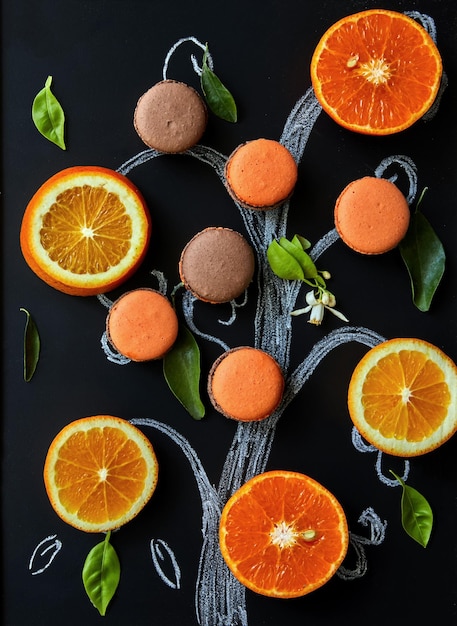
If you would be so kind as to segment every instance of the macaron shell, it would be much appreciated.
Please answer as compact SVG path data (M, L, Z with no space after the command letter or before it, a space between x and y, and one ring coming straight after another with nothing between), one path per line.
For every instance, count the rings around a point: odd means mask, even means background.
M379 254L389 251L397 246L406 234L410 219L410 210L405 197L395 184L385 178L365 177L350 183L341 193L336 202L334 213L335 227L341 238L351 249L363 254Z
M241 234L231 229L222 227L208 227L194 236L187 244L181 254L179 265L180 277L186 288L201 300L215 304L231 301L244 293L252 280L255 268L254 254L251 246Z
M266 418L274 412L281 402L284 389L284 378L278 363L268 354L261 350L249 347L239 347L224 353L212 366L208 380L208 393L214 407L226 417L241 421L258 421Z
M172 346L177 338L178 330L178 321L176 313L167 298L155 290L145 288L133 290L124 294L114 302L109 312L106 323L107 334L110 341L120 354L134 361L146 361L161 358Z
M142 95L138 101L134 114L134 126L138 134L145 144L152 148L162 152L171 153L180 153L190 148L198 143L206 128L208 115L206 105L196 90L184 83L171 80L164 80L155 85Z
M296 184L298 175L297 164L289 151L277 141L262 138L246 142L238 147L230 156L226 164L225 172L227 188L236 201L248 208L262 210L273 209L290 197Z

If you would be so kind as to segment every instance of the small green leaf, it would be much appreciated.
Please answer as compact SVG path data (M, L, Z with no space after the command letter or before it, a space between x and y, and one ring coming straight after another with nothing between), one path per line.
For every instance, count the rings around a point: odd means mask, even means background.
M429 504L425 497L415 489L409 486L391 470L390 471L402 487L401 511L402 515L402 526L407 534L425 548L427 545L431 534L433 523L433 513Z
M411 216L410 224L406 235L399 246L402 258L407 268L410 277L413 301L415 305L420 311L425 312L429 310L434 295L443 275L445 267L445 253L441 242L429 222L422 213L417 210Z
M170 351L164 356L163 363L163 370L165 379L171 391L193 418L198 420L204 417L205 413L205 408L201 400L200 393L200 351L197 343L193 335L185 325L180 325L178 337Z
M229 91L222 83L213 71L209 67L207 62L208 52L208 46L206 46L203 59L201 78L201 87L207 103L212 112L223 120L233 123L237 121L237 108L233 97Z
M326 289L326 282L323 277L319 274L317 274L315 278L317 284L324 289Z
M39 358L40 352L40 338L37 327L30 313L24 308L20 308L20 311L24 312L27 318L24 332L23 351L23 373L25 382L29 382L33 376L35 372Z
M304 280L304 272L299 262L274 239L270 244L267 250L267 258L272 271L280 278L288 280Z
M278 244L292 256L293 256L300 265L303 271L304 278L312 279L317 277L318 273L315 265L311 258L304 250L301 244L299 246L288 240L285 237L281 237Z
M291 243L297 246L302 248L302 250L307 250L312 247L311 246L311 242L302 236L297 234L295 234L291 241Z
M102 616L106 615L106 610L118 586L120 578L120 563L115 550L110 543L110 538L111 532L107 532L104 540L92 548L86 558L83 568L82 576L84 587L88 596L92 603Z
M32 118L35 125L39 132L46 138L64 150L66 149L64 137L65 119L64 112L59 102L52 92L51 89L52 76L48 76L43 89L35 96L32 106Z

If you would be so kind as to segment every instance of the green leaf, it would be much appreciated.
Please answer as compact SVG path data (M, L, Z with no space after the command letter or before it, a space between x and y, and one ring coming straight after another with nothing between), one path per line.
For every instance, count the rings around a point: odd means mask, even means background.
M296 233L290 242L298 247L300 247L304 250L311 248L311 242L302 236L297 234Z
M267 250L267 258L273 272L280 278L288 280L304 280L304 272L299 262L274 239L270 244Z
M390 471L402 487L401 511L402 515L402 526L407 534L425 548L427 545L431 534L433 523L433 513L429 504L425 497L415 489L405 484L406 483L391 470Z
M84 587L88 596L92 603L102 616L106 615L106 610L118 586L120 578L120 563L114 548L110 543L110 538L111 532L107 532L104 540L92 548L86 558L83 568L82 575Z
M201 400L200 393L200 351L197 343L193 335L185 325L180 325L177 339L169 352L164 356L163 363L163 370L166 382L172 392L194 419L200 419L204 417L205 413L205 408Z
M24 312L27 318L24 332L23 349L23 371L24 379L27 383L31 380L35 372L39 358L40 352L40 336L36 325L30 313L24 308L20 308L20 311Z
M303 271L304 278L312 279L317 277L318 273L315 265L311 258L304 250L301 244L297 245L283 237L281 237L278 244L292 256L293 256L300 265Z
M52 92L51 89L52 76L48 76L43 89L35 96L32 106L32 118L36 127L43 136L64 150L66 149L64 137L65 119L64 112L59 102Z
M207 62L208 52L208 46L206 46L203 59L201 78L201 87L207 103L212 112L223 120L233 123L237 121L237 108L233 97L229 91L222 83L213 71L209 67Z
M399 247L402 258L407 268L410 277L413 301L415 305L420 311L425 312L429 310L434 295L443 275L445 267L445 253L441 242L430 224L421 212L416 210L412 215L408 230Z

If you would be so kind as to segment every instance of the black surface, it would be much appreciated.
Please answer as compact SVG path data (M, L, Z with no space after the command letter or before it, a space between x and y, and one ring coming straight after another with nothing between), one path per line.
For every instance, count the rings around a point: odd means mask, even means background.
M192 35L209 44L218 74L236 96L241 118L235 126L212 118L202 142L227 156L240 142L259 137L279 138L291 109L310 86L309 61L316 43L328 26L346 14L374 6L427 13L435 19L439 46L449 81L436 117L395 136L377 138L355 135L337 126L323 113L319 116L305 150L289 217L289 235L298 232L315 242L333 227L332 208L339 191L352 179L372 174L382 159L393 154L409 155L418 168L419 188L430 187L421 208L443 241L448 257L446 273L429 313L420 313L411 302L408 278L397 250L375 258L360 257L336 242L319 263L335 275L330 284L352 325L369 327L385 337L417 336L433 342L456 361L456 192L457 25L455 4L446 0L374 2L271 0L219 4L199 1L86 0L4 0L2 32L3 60L3 355L3 623L9 626L102 624L156 625L197 624L194 596L202 541L201 502L189 463L174 442L158 431L146 428L160 460L160 481L156 494L142 513L112 538L122 564L122 580L106 617L102 620L85 595L80 576L85 555L100 537L79 532L59 520L48 503L42 480L42 467L48 445L60 428L73 419L102 412L127 418L154 418L178 430L196 451L212 484L217 484L236 426L208 407L204 421L194 422L170 393L162 377L160 363L120 366L109 363L100 347L106 312L96 298L76 298L59 293L41 282L26 266L19 249L19 227L27 202L43 181L59 170L74 165L101 165L115 169L145 148L132 127L133 110L139 95L161 78L165 54L178 39ZM358 523L359 514L371 506L387 524L386 537L380 546L367 546L368 570L364 577L348 582L335 577L325 587L301 599L283 602L246 593L249 625L308 625L421 623L427 613L444 626L457 620L456 437L435 452L412 460L408 482L428 497L436 518L430 545L424 550L402 532L399 509L400 492L380 482L375 469L376 455L357 452L351 444L351 426L346 407L346 389L352 369L367 348L351 343L330 353L287 409L278 426L267 468L299 470L323 482L343 503L352 532L369 538L370 531ZM119 292L138 286L155 286L149 270L162 270L172 286L178 282L177 263L182 246L199 230L212 224L244 229L240 214L211 168L187 156L157 158L128 174L144 193L151 209L154 227L150 253L141 269ZM51 73L55 92L67 114L67 152L47 142L35 129L30 118L31 101ZM219 327L216 320L230 315L225 308L198 307L199 326L223 337L230 346L254 343L255 284L233 327ZM42 352L35 378L28 384L22 380L22 340L25 318L19 307L30 310L41 332ZM148 545L152 538L165 540L175 554L182 573L181 588L175 591L161 581L153 566ZM343 324L328 314L319 329L295 319L291 363L298 363L320 337ZM43 573L33 576L28 564L38 542L55 533L62 544L61 552ZM191 44L173 57L168 76L199 86L188 58ZM204 374L221 351L217 345L200 340ZM384 466L402 472L402 461L384 458Z

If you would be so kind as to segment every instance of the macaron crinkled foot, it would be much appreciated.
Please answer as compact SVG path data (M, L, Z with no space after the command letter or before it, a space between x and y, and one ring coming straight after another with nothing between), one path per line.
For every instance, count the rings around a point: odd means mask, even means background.
M188 85L181 82L167 79L157 83L142 95L138 101L134 114L134 127L143 142L151 148L161 152L170 153L181 153L197 144L200 140L206 128L208 116L206 105L198 92Z
M292 155L285 146L274 140L262 138L246 142L234 150L228 159L225 168L226 187L235 201L245 208L256 210L270 210L278 207L290 197L295 187L298 176L298 170L297 165Z
M252 280L255 268L254 253L251 246L241 234L229 228L221 227L208 227L194 236L187 244L182 252L179 263L179 272L181 280L186 288L196 297L200 300L214 304L228 302L243 294L248 287Z
M267 353L259 349L246 346L242 346L228 351L221 355L215 362L210 371L208 379L208 394L215 409L226 417L245 422L262 420L270 416L279 406L282 400L285 383L282 371L276 360Z
M335 227L343 242L356 252L369 255L384 253L396 247L405 236L410 222L410 211L406 198L396 185L387 179L367 176L352 182L345 187L337 199L334 211Z
M133 361L142 362L162 358L171 348L176 340L178 333L178 321L176 313L167 297L155 290L148 288L140 288L125 293L113 303L108 314L106 322L106 330L109 341L118 352Z

